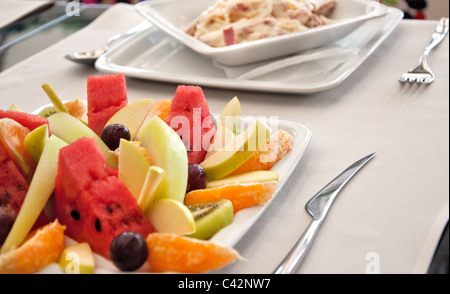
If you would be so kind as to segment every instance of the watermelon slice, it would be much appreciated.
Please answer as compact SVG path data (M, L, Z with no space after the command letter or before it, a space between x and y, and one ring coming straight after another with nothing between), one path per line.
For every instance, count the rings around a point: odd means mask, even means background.
M123 183L117 176L117 171L106 167L105 162L105 157L98 147L93 138L83 137L61 149L59 154L58 171L55 183L54 206L54 212L60 223L66 225L66 234L78 242L88 242L95 252L109 259L109 246L113 239L122 232L129 231L137 232L146 237L149 233L154 232L154 228L142 213L135 199Z
M28 190L28 183L14 162L9 156L4 146L0 142L0 207L10 208L14 211L16 215L19 213ZM48 223L48 220L43 212L42 212L38 218L33 228L33 229L44 225Z
M12 159L9 157L7 152L3 145L0 142L0 206L5 206L9 205L11 209L18 213L25 197L28 189L28 184L24 177L19 170Z
M99 137L107 121L119 110L128 104L125 74L113 74L115 75L95 76L90 76L87 80L87 109L88 125Z
M31 131L40 126L44 124L49 124L47 118L36 115L18 111L8 110L0 110L0 119L5 118L9 118L14 120L22 125L26 127Z
M201 163L204 159L210 143L215 133L215 128L202 88L195 86L189 86L182 85L178 86L169 111L167 122L181 137L186 146L189 163Z

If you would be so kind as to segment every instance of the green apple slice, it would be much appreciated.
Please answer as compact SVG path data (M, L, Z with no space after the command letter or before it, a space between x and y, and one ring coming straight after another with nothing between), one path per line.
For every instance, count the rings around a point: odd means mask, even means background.
M143 99L130 103L115 113L108 121L105 126L112 124L120 124L125 126L128 128L132 141L136 136L137 132L145 120L148 114L151 109L153 103L153 99Z
M7 252L13 248L20 246L25 239L53 192L55 185L55 180L57 172L57 167L59 152L61 148L68 144L55 135L51 135L44 148L40 159L21 208L13 225L1 249L1 253Z
M24 140L24 144L25 148L33 160L38 163L46 143L48 139L49 135L48 125L44 124L36 128L27 135Z
M67 113L59 112L50 116L48 119L51 133L56 135L64 141L70 144L71 143L82 137L93 137L100 148L103 154L105 155L106 163L109 167L117 169L118 165L118 160L104 142L86 125L83 122Z
M244 183L263 182L272 181L278 181L279 177L278 172L272 171L253 171L249 172L236 175L227 176L221 179L213 181L208 181L206 188L211 188L225 185L229 184Z
M209 181L217 180L226 176L235 170L253 155L261 144L266 141L269 136L271 131L269 126L265 122L260 119L258 119L243 132L232 141L200 164L203 168Z
M67 274L94 274L95 262L94 256L89 244L86 242L82 242L84 243L80 243L68 246L64 249L59 259L59 264L62 270Z
M178 201L171 199L161 199L152 204L146 213L146 215L150 222L155 228L157 232L163 233L184 234L189 234L195 232L195 221L193 216L190 210L182 203Z
M156 165L165 171L165 176L160 188L156 196L156 200L163 199L173 199L183 203L186 191L188 175L188 161L186 148L180 137L170 126L157 116L152 116L144 123L138 133L136 139L141 142L141 145L148 151L152 165Z
M221 125L226 127L231 130L236 134L238 130L240 125L241 111L241 107L240 102L237 97L233 97L235 98L231 99L222 111L219 117Z
M140 194L138 200L138 204L142 212L145 212L148 208L154 201L156 196L163 181L164 180L165 172L162 168L155 166L150 166L146 175L144 183Z
M220 150L235 139L235 135L233 131L228 128L224 126L220 126L215 133L207 152L205 156L205 160Z
M138 146L127 140L121 139L120 141L118 163L118 176L127 187L136 200L138 199L145 181L146 175L149 168L150 164L147 159L139 149Z

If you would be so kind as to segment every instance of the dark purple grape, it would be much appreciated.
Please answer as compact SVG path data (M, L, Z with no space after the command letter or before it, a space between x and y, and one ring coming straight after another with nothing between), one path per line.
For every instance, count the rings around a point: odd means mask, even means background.
M187 192L194 190L207 188L206 187L207 183L207 177L205 172L201 166L197 164L189 164L188 167L188 175Z
M110 260L114 263L116 267L123 271L131 271L135 270L139 268L146 262L149 253L147 244L143 236L136 232L132 232L130 231L122 233L115 237L111 243L110 248Z
M130 132L126 126L119 124L112 124L107 126L102 130L101 137L102 141L109 147L109 149L113 151L118 148L120 143L120 139L125 139L129 141L131 138Z

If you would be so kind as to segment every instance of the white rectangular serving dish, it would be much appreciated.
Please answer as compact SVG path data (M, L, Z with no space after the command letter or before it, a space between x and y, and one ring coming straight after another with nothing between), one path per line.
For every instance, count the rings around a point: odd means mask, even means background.
M149 28L137 32L125 40L118 43L96 61L95 67L100 71L107 73L125 73L128 77L179 84L193 84L201 86L260 92L305 94L328 90L342 83L357 69L362 65L365 61L394 30L403 18L402 10L391 8L391 12L385 16L368 21L343 38L325 46L352 49L357 50L358 54L347 56L338 67L323 72L320 60L295 65L264 75L250 79L241 79L228 77L222 68L217 66L216 62L192 50L149 23Z
M154 0L139 3L135 6L138 12L157 27L183 44L198 53L213 59L217 62L228 65L240 65L278 57L319 47L323 45L337 40L351 32L366 21L383 16L389 13L389 8L375 1L361 0L338 0L336 7L330 18L336 22L299 32L222 47L211 47L185 33L185 29L205 10L214 4L216 0Z

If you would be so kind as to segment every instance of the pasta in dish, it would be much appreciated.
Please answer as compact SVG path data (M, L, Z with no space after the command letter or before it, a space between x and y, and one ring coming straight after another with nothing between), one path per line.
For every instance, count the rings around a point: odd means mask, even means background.
M218 0L215 4L202 13L190 27L186 31L186 33L212 47L221 47L254 40L282 35L300 31L330 23L331 19L329 17L336 4L336 0Z

